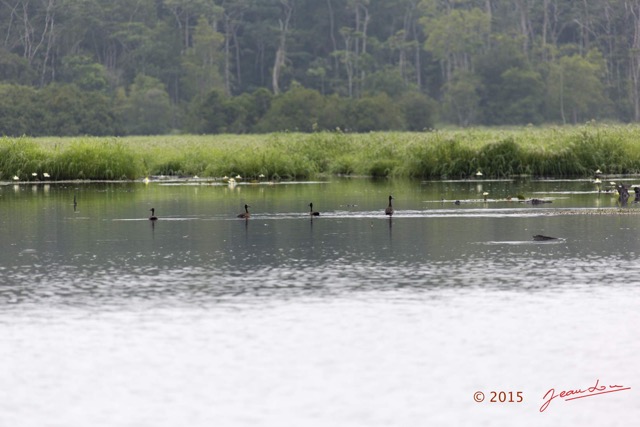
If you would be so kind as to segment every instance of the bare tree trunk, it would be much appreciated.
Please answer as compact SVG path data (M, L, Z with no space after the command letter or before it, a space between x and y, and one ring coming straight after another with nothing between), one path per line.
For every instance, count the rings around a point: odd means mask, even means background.
M583 0L584 15L584 23L582 31L581 30L582 44L586 53L590 50L590 37L589 37L591 30L591 20L589 12L589 6L586 0Z
M405 11L403 22L403 29L401 33L401 39L397 41L399 46L398 67L399 71L406 85L408 79L406 67L407 57L406 45L410 29L412 10L408 8Z
M634 121L640 121L640 3L638 0L634 0L631 4L627 3L627 9L633 18L633 39L631 48L629 53L630 57L630 78L632 86L631 94L631 98L634 108Z
M32 29L30 23L29 13L28 6L28 2L22 1L23 21L24 30L23 41L24 45L23 56L28 59L30 64L33 57L32 52L33 50L31 32L32 34Z
M272 85L274 94L280 94L279 81L282 68L285 64L286 56L286 37L287 37L290 19L293 11L293 5L291 0L280 0L282 7L282 11L284 14L284 20L280 18L279 23L280 28L279 45L276 53L272 75Z
M55 19L55 0L46 0L47 2L42 30L37 39L35 38L36 34L36 29L32 25L29 9L29 0L22 0L22 18L24 27L23 38L24 47L23 48L23 55L32 66L35 58L42 46L46 43L46 51L43 59L42 68L39 72L41 77L41 85L44 84L44 76L46 72L46 68L50 58L50 53L53 45L54 39L53 27Z
M233 32L234 47L236 66L236 82L237 86L241 86L242 82L242 77L241 70L242 72L241 63L240 50L239 41L237 35L237 31ZM231 95L231 91L229 91L227 95Z
M520 24L521 32L523 36L523 51L524 55L528 57L529 52L530 40L530 27L528 17L527 3L526 0L518 0L517 5L519 10L520 20Z
M345 44L345 49L344 58L345 68L347 75L347 80L348 94L349 98L353 98L353 80L354 72L353 57L354 55L352 51L351 46L352 35L353 31L349 28L345 28L341 30L341 35L343 36Z
M227 95L231 95L231 88L230 51L230 44L232 35L235 31L234 25L230 16L225 13L224 16L225 38L224 45L224 71L225 91Z
M415 18L412 25L412 31L414 43L414 54L416 78L416 82L418 89L422 89L421 66L421 55L422 47L418 37L418 33L416 27L417 27Z
M44 86L45 81L45 76L47 67L47 63L49 62L51 52L54 42L54 27L55 19L54 0L48 0L49 2L47 8L46 18L47 24L45 27L49 26L49 33L47 39L47 45L44 59L42 68L41 81L40 85ZM55 70L52 65L52 81L55 77ZM44 33L43 36L44 39Z
M16 11L20 3L16 3L15 6L11 7L10 5L3 1L7 8L11 9L10 18L10 19L7 26L7 31L4 43L4 46L7 47L8 45L11 33L11 29L13 25L14 17L19 19L19 17Z
M560 71L560 106L562 122L564 124L566 124L566 120L564 104L564 70L561 66Z
M360 69L360 57L367 53L367 34L368 24L370 20L370 17L368 9L362 2L355 8L358 12L361 8L364 13L364 17L361 19L359 11L357 14L357 30L359 34L361 42L361 49L358 48L358 41L356 38L356 66L359 70L360 78L360 83L364 80L366 73L365 69Z
M187 39L186 35L187 31L184 27L183 29L182 21L178 12L178 7L176 6L171 8L170 9L174 16L177 24L180 31L181 32L185 31L185 39L183 43L183 47L181 50L181 54L184 54L188 46L187 45ZM188 21L185 26L186 27L188 28Z
M547 41L547 31L549 24L548 7L549 9L549 0L543 0L543 15L542 38L542 56L544 61L548 60L547 55L547 47L546 49Z
M230 33L228 29L228 24L225 16L225 31L224 54L224 71L225 91L227 95L231 92L230 65L230 58L229 60L230 52Z
M327 0L327 4L329 12L330 38L332 42L333 52L337 52L338 48L337 41L335 37L335 33L334 14L332 5L331 0ZM337 78L339 75L339 60L337 55L333 55L334 63L334 71Z
M492 20L493 16L492 13L492 9L491 0L485 0L485 13L488 15L489 19L489 29L488 33L491 34L492 32Z

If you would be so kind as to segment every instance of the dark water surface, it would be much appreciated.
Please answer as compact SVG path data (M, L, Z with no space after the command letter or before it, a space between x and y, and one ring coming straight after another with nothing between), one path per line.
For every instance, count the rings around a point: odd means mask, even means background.
M373 181L358 179L276 184L214 185L206 182L0 185L0 426L125 426L144 425L299 426L540 425L626 425L640 418L637 326L640 322L640 203L621 207L615 195L589 181L485 181L463 182ZM597 385L624 385L613 392L566 401L557 397L542 414L539 410L547 390L586 390ZM523 402L490 402L491 392L522 392ZM393 219L383 215L389 194L395 195ZM516 195L553 201L541 204L518 202ZM237 219L245 203L250 205L251 219ZM559 238L544 242L532 240L537 233ZM322 215L309 219L309 201ZM478 390L487 396L481 404L473 400ZM148 221L151 206L160 220Z

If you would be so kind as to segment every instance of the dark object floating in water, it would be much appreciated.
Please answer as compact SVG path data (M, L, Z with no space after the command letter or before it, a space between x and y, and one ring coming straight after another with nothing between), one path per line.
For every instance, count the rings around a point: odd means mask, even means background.
M531 199L526 201L526 203L536 204L551 203L553 202L549 200L546 200L534 198Z
M547 236L541 235L534 235L533 238L534 241L543 241L556 240L559 238Z
M154 221L158 220L158 219L155 215L155 209L153 208L150 209L151 213L151 217L150 215L149 220Z

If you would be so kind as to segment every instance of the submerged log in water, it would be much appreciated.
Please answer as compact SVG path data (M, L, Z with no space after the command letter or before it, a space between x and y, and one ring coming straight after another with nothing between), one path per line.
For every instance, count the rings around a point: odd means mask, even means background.
M541 235L534 235L533 238L534 241L543 241L556 240L559 238L547 236Z
M525 203L536 204L552 203L552 201L550 200L546 200L534 198L531 199L527 200L526 199Z

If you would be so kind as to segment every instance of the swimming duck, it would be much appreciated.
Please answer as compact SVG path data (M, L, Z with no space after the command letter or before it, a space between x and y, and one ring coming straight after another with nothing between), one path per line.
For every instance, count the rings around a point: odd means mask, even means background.
M151 217L150 215L149 220L154 221L159 219L155 216L155 209L153 208L150 209L151 213Z
M250 207L249 205L245 204L245 206L244 204L245 212L237 215L238 218L242 218L246 219L250 218L250 214L248 211L248 207Z
M389 204L387 208L385 210L385 214L391 216L393 215L394 211L392 204L393 197L391 194L389 197Z
M310 210L309 214L312 216L319 216L320 214L319 212L315 211L313 211L313 203L311 203L309 204Z

